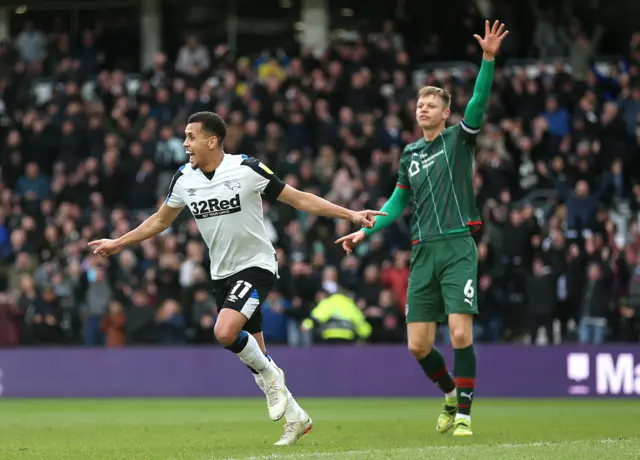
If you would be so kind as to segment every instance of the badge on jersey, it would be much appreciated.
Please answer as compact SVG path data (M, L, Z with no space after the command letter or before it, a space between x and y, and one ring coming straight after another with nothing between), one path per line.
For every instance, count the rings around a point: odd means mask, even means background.
M261 162L259 162L259 166L265 171L269 174L273 175L274 174L273 171Z

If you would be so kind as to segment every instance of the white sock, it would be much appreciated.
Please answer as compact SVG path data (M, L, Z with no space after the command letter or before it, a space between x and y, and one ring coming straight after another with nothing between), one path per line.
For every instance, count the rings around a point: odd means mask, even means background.
M445 397L448 398L457 398L457 392L455 388L453 390L447 393L445 393Z
M467 422L471 422L471 416L469 415L460 414L458 413L455 418L456 420L463 419L467 421Z
M259 374L256 374L252 373L253 376L256 382L256 383L263 392L264 392L264 384L262 378Z
M287 387L288 402L284 417L287 423L304 421L308 417L306 413L299 405ZM273 365L276 366L276 364L270 356L268 358ZM259 377L260 376L256 376L256 382Z
M287 423L296 422L300 422L306 420L307 415L305 411L301 408L291 393L287 389L288 397L288 404L285 413L285 418Z
M250 334L248 334L248 341L244 349L236 355L246 364L260 374L260 376L268 380L272 380L276 378L277 372L275 367L264 354L260 348L255 338Z

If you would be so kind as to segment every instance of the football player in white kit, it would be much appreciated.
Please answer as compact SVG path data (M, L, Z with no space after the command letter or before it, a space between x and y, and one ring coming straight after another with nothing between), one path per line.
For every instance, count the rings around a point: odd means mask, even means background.
M285 184L266 166L257 160L243 155L233 155L223 152L223 142L227 131L225 121L213 112L198 112L189 117L184 144L190 162L180 167L173 177L166 200L159 210L135 229L117 239L100 239L89 243L96 254L106 257L117 253L126 247L154 237L168 228L186 205L195 218L201 235L209 249L214 293L219 312L214 331L217 340L227 349L235 353L253 372L256 382L266 396L269 414L272 420L286 419L284 434L275 445L291 445L312 429L312 420L297 403L285 385L284 374L267 353L262 331L262 316L260 307L275 284L278 265L274 248L267 236L263 221L262 198L284 202L302 211L321 216L344 219L367 228L375 225L375 216L385 213L369 210L357 212L340 207L312 194L303 192Z

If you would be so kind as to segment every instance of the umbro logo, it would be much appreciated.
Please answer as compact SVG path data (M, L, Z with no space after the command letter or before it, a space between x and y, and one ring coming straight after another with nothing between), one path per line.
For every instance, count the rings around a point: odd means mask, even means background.
M232 181L225 181L224 184L227 187L231 190L233 191L238 190L241 188L240 182L235 180L230 180Z
M195 196L196 192L196 189L188 189L187 191L190 197L191 196Z

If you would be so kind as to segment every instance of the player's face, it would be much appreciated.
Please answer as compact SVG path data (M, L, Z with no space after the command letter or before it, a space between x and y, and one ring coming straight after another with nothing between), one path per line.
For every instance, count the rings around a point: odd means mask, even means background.
M450 115L450 109L444 106L444 103L442 99L436 95L427 95L419 98L417 103L416 112L416 119L419 126L424 129L435 128L444 123Z
M185 130L185 140L183 144L187 154L188 154L190 163L193 168L199 168L205 161L211 150L215 149L218 144L218 136L213 136L207 132L202 130L201 123L189 123Z

